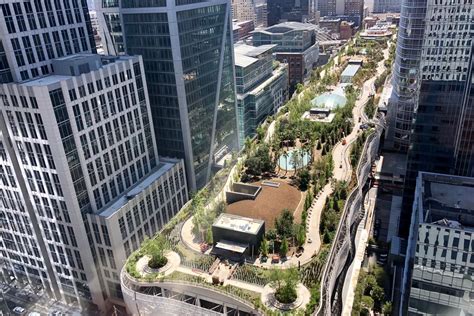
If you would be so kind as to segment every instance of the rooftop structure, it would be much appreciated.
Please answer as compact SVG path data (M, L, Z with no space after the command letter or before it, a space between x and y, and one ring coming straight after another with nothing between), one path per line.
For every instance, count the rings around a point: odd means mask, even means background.
M343 107L346 104L347 100L344 94L340 93L340 92L336 90L332 92L327 92L321 95L314 98L311 102L313 108L324 108L328 109L333 110L339 107Z
M290 94L297 84L304 81L310 74L312 70L317 64L319 53L317 38L318 30L318 26L309 23L291 22L285 22L263 29L258 29L253 32L253 46L259 46L273 44L278 44L274 49L277 61L288 63L289 67L289 72Z
M351 83L353 78L357 73L361 67L361 65L359 64L353 63L349 63L342 73L341 74L341 83Z
M474 281L474 178L463 177L431 173L420 172L418 175L409 236L403 281L403 292L404 306L400 313L434 314L461 315L472 310L473 306L470 297Z
M237 113L240 119L238 128L239 132L239 142L243 144L246 137L252 138L255 135L257 126L263 122L269 115L273 115L284 103L288 98L288 65L276 62L274 67L274 57L272 53L277 46L276 44L270 44L258 46L251 46L238 43L234 48L236 80L237 100Z
M146 76L153 79L147 80L149 97L153 115L154 127L158 149L163 156L183 158L186 168L187 182L191 190L199 189L206 185L214 173L224 167L224 163L231 154L239 149L236 107L232 34L232 16L230 0L193 1L189 4L185 1L154 1L130 0L120 6L107 1L102 1L97 4L99 21L102 25L104 49L112 54L142 55L144 60ZM251 5L251 1L243 1L247 4Z
M235 231L237 232L256 235L264 224L263 220L254 219L240 216L231 214L224 213L219 216L214 223L213 226Z
M365 30L360 34L361 38L367 39L380 40L386 39L387 37L392 36L391 24L387 22L382 22L378 21L375 25L370 27Z

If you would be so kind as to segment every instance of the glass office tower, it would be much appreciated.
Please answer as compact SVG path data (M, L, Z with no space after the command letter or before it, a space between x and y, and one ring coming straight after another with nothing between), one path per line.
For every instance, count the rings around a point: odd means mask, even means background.
M184 158L186 166L188 182L191 190L203 187L209 180L213 172L223 166L224 158L239 147L238 143L232 43L231 4L226 0L215 0L203 2L198 0L154 1L129 1L99 4L99 19L104 27L104 45L108 53L119 54L124 51L128 54L143 56L156 135L158 140L158 149L161 155ZM119 49L123 39L124 50ZM117 18L121 18L120 25L117 25Z
M390 107L389 119L388 140L396 151L407 152L410 138L411 126L414 113L417 94L417 79L419 75L419 69L424 30L427 0L407 0L402 2L401 12L398 35L395 64L393 68L393 92Z
M423 29L412 30L421 36L413 46L420 44L418 61L413 55L412 60L413 79L400 79L405 85L406 89L412 89L410 102L413 108L398 108L397 117L407 115L413 121L407 122L410 135L404 197L405 212L410 212L416 179L419 171L425 171L473 177L474 173L474 120L473 51L474 25L473 18L474 6L471 2L461 4L447 1L431 0L424 0L424 5L418 2L425 12ZM399 40L397 50L397 59L405 63L409 57L404 55L407 50L405 42ZM406 234L408 227L405 222L400 224L402 235ZM405 32L401 28L398 36L403 37ZM401 218L405 220L410 217L402 214ZM408 0L404 2L403 12L407 3L413 0ZM413 80L409 85L404 80ZM415 23L409 20L402 23ZM418 67L413 66L418 62Z

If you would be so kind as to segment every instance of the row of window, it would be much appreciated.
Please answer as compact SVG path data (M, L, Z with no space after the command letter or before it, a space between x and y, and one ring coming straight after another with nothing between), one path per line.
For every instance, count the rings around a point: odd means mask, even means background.
M138 132L142 129L142 123L138 108L101 125L94 125L96 128L80 135L81 146L82 146L85 159L88 159L102 151L106 150L117 143L123 142L124 139L128 139L133 135ZM74 118L79 128L82 123L82 117L80 113ZM143 125L147 125L144 127L149 127L148 122L148 117L143 117ZM90 113L85 112L86 121L90 119ZM143 140L143 133L139 133L140 134ZM143 115L147 115L145 111ZM146 129L144 133L148 133ZM147 146L151 147L151 143ZM77 115L76 109L74 110Z
M19 211L23 213L25 212L25 208L23 204L23 200L20 194L20 193L15 190L11 190L8 188L4 188L6 189L0 189L0 200L1 204L5 209Z
M39 192L45 194L53 195L62 197L63 193L58 175L56 173L42 172L35 170L25 169L24 170L29 187L32 192Z
M175 195L175 193L180 192L180 194L179 203L181 207L186 199L185 192L180 189L185 186L184 179L184 173L179 172L181 178L178 182L178 173L175 173L175 176L165 179L163 183L158 185L158 187L146 195L145 199L140 201L139 205L135 205L132 209L126 212L124 220L123 216L119 218L119 226L123 241L127 238L128 234L133 234L136 228L142 224L148 222L148 216L152 216L155 212L165 205L167 200L169 204L170 197ZM168 216L168 220L159 220L157 215L157 222L161 224L160 229L171 217ZM176 201L173 201L173 207L177 207ZM175 209L170 211L174 214L178 211ZM128 233L125 224L125 218L127 223ZM134 221L132 218L133 215Z
M110 157L108 152L101 151L103 154L87 164L87 168L91 185L94 186L99 182L103 181L107 176L111 176L115 172L118 172L121 168L126 168L130 165L138 162L141 156L143 164L143 173L141 170L141 166L137 169L140 175L139 178L148 173L148 162L144 155L146 155L145 146L142 132L137 136L133 136L131 140L126 140L124 144L119 144L117 148L113 148L110 152ZM151 153L151 157L154 157L153 153ZM94 150L94 144L92 144ZM112 169L113 166L114 171Z
M25 32L29 30L44 29L59 26L69 25L83 22L82 10L87 15L87 2L83 0L80 7L78 0L50 0L34 0L34 10L31 2L18 2L12 3L14 16L9 3L1 5L2 12L4 17L8 32L11 34L18 32ZM65 6L63 11L62 4Z
M6 112L8 121L12 132L13 136L20 137L26 137L36 139L47 140L47 137L44 124L41 115L37 113L14 111L7 110Z
M8 211L5 211L6 215L7 216L2 219L3 223L4 224L8 222L8 226L10 229L10 231L26 235L33 236L33 234L32 230L30 226L30 222L29 218L25 215L21 215L17 213L13 213Z
M68 247L64 247L61 245L50 243L48 243L48 247L53 263L60 264L69 268L80 269L78 270L84 271L84 268L80 253L78 250L72 250Z
M131 164L129 168L125 168L122 173L117 174L115 178L111 178L109 182L104 183L93 190L94 199L96 204L96 208L97 210L101 209L104 205L106 205L117 196L122 193L131 186L148 173L149 170L147 158L146 156L141 159L143 160L137 160L135 164ZM154 159L150 160L151 169L152 168L157 165ZM149 155L154 155L151 151Z

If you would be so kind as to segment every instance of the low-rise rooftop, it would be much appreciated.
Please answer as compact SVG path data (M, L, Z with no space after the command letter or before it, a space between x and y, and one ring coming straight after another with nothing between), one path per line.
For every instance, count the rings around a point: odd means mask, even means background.
M231 214L225 213L219 216L214 223L213 226L244 233L253 234L257 234L260 228L264 224L263 220L249 218Z
M474 227L474 178L456 176L432 173L420 172L421 182L421 197L422 205L419 207L425 211L424 219L426 223L431 223L439 225L446 222L443 226L450 227L452 223L457 222L459 225L467 227Z
M256 30L256 31L265 33L270 34L283 34L292 31L307 31L316 30L319 28L317 25L309 23L293 22L284 22L262 29Z
M341 77L353 77L357 72L360 68L361 66L358 64L351 63L353 64L349 64L344 70L341 75Z
M160 160L160 162L158 165L150 175L139 182L134 186L127 192L119 196L117 200L110 205L106 207L100 211L99 216L109 217L126 205L127 203L157 180L164 174L171 169L172 169L176 161L170 160Z

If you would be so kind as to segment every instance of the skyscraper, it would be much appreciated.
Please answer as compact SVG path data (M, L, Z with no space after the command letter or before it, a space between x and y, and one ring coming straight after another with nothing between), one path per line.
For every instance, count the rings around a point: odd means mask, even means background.
M238 21L249 21L249 20L254 22L255 26L257 22L256 17L256 13L255 4L253 0L232 0L232 18L237 20Z
M426 9L427 0L417 0L413 1L402 1L395 63L393 69L393 93L390 101L388 139L394 149L403 152L407 152L409 143L415 106L417 99L417 93L420 61L421 57L421 51L424 32Z
M339 17L346 20L354 22L357 25L361 25L364 17L364 0L328 0L324 1L317 1L317 9L320 13L320 17Z
M216 0L200 2L186 0L145 2L138 0L122 1L121 7L117 2L103 2L98 10L99 18L103 24L105 33L103 37L106 48L110 53L119 54L123 51L129 54L142 55L145 66L155 131L158 142L158 149L161 155L184 158L187 171L188 184L192 190L204 186L210 178L213 172L223 165L223 158L238 147L237 123L232 45L231 5L229 0Z
M310 21L314 18L315 8L314 1L310 0L268 0L267 3L268 16L267 25L272 26L281 22L289 21L298 22L305 22Z
M119 272L126 257L137 248L146 236L152 236L174 215L187 200L188 196L182 161L158 158L154 136L143 64L140 57L96 56L86 0L24 2L4 1L1 6L0 30L2 46L2 82L0 89L0 249L2 256L1 267L4 274L45 289L51 297L86 308L95 307L105 311L108 302L121 299Z
M470 3L459 3L431 0L422 1L403 1L394 77L394 87L395 101L391 118L394 129L395 148L408 151L407 175L405 181L405 212L409 212L418 171L436 172L466 176L474 176L474 131L473 127L474 117L474 93L472 80L474 24L473 19L474 6ZM406 222L400 225L403 232L408 228Z

